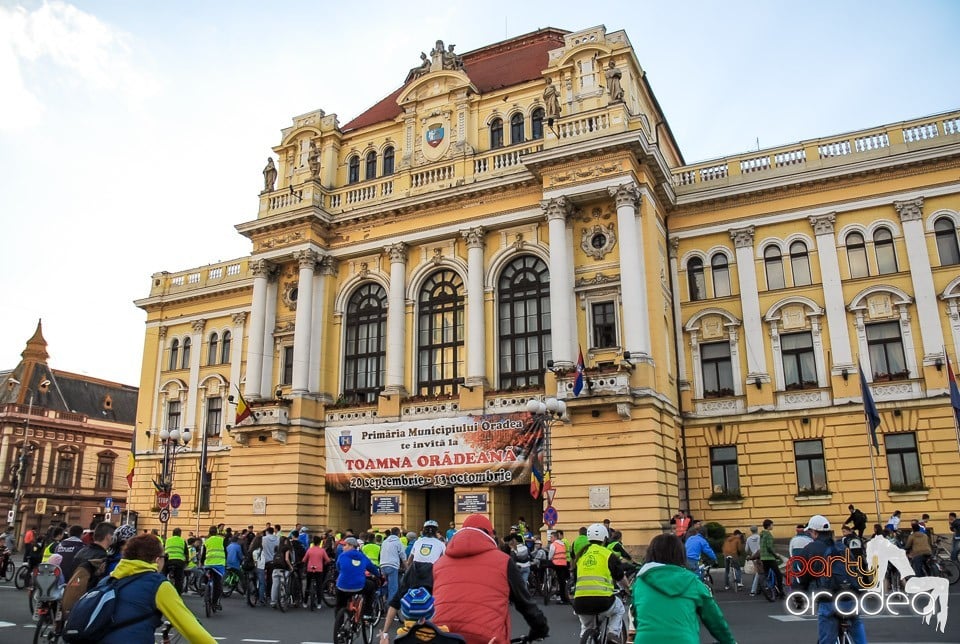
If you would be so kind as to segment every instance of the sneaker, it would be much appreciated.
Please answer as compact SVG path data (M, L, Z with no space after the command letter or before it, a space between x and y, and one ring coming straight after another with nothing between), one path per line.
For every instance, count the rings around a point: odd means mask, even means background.
M752 592L751 592L748 594L752 597L756 596L756 593Z
M308 604L306 602L302 603L302 609L306 609L308 608Z
M744 589L746 587L741 583L737 583L736 586L738 591L740 591Z
M724 586L724 590L727 591L731 590L730 589L730 586Z

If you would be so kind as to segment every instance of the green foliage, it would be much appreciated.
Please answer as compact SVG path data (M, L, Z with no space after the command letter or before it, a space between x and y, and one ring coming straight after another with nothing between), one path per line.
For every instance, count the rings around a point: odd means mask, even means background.
M726 537L726 530L724 526L717 522L709 522L703 525L703 531L704 535L711 547L717 555L718 560L722 560L722 549L723 543Z

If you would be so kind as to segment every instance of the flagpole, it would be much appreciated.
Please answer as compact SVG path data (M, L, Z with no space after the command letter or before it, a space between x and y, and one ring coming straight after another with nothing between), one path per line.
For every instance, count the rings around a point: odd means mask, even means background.
M863 370L859 354L857 356L858 375L860 382L862 403L864 410L865 433L870 461L872 479L877 517L877 522L881 522L881 512L874 457L879 447L875 444L876 440L875 429L872 423L871 411L876 420L876 425L879 426L880 422L879 415ZM868 402L872 404L868 410Z
M878 524L881 520L881 510L879 496L878 485L874 460L875 456L874 449L871 440L869 420L865 420L866 436L869 457L870 457L871 472L875 499L876 514Z

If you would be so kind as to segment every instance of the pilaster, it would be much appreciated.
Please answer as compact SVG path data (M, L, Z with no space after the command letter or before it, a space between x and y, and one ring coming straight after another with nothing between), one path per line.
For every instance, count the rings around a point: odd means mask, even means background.
M409 249L407 243L399 242L388 246L384 249L390 260L390 280L388 298L387 329L387 347L386 356L387 366L384 393L399 398L407 395L404 385L405 361L405 293L407 260Z
M468 315L466 377L465 382L468 386L486 388L486 353L485 348L486 330L484 308L484 263L485 231L481 226L460 232L465 241L468 251L467 302Z
M735 245L738 269L738 277L743 318L744 339L746 346L748 372L746 378L755 383L758 381L762 383L770 381L764 358L765 354L754 254L754 240L755 230L754 226L730 229L730 235Z
M540 205L548 224L550 245L549 250L551 310L561 312L570 311L573 304L573 290L567 287L568 277L572 269L572 248L568 240L566 222L573 209L573 204L563 197L542 201ZM573 319L563 314L551 317L553 358L555 366L562 369L571 369L574 363L573 346Z
M311 333L313 329L314 273L319 256L315 250L307 249L294 254L294 258L298 261L299 269L298 291L294 335L294 361L292 379L292 392L302 395L307 392L309 387L310 356L311 350Z
M644 248L642 226L637 224L641 196L637 183L631 182L608 188L609 195L615 200L619 233L623 244L619 255L620 267L620 276L624 329L623 348L631 353L631 357L642 362L652 362L646 277L643 252ZM640 252L631 252L636 248Z
M851 349L846 310L842 288L841 277L834 233L835 212L821 215L808 217L815 234L821 270L828 330L832 356L831 372L833 376L840 376L844 370L851 371L855 369Z

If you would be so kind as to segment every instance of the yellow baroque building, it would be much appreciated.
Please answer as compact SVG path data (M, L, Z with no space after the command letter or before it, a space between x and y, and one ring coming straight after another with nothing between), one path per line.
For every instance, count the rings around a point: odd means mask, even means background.
M577 32L544 29L460 55L439 40L398 89L346 124L320 110L294 117L268 161L256 218L236 226L252 242L251 256L184 271L154 273L149 295L136 302L147 314L137 427L138 467L130 502L141 511L141 527L159 527L155 491L165 472L182 501L168 524L203 530L215 523L347 528L419 527L425 519L458 523L469 511L486 511L501 532L520 518L537 527L548 504L530 493L547 470L559 527L568 531L608 517L630 544L642 544L680 508L733 529L773 518L780 537L814 512L839 520L852 502L878 521L858 365L862 365L881 415L875 469L882 515L901 508L906 518L929 512L937 522L960 503L958 444L948 393L946 357L960 350L960 111L691 165L686 164L625 32L597 27ZM553 415L528 402L556 398L566 406ZM187 428L202 441L160 439ZM237 403L253 412L238 423Z

